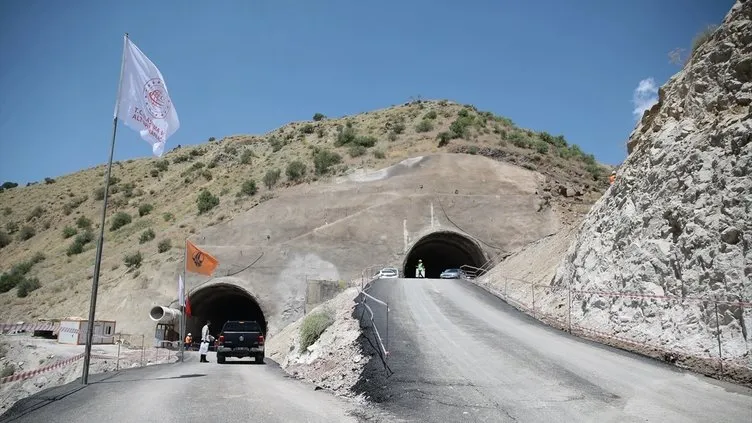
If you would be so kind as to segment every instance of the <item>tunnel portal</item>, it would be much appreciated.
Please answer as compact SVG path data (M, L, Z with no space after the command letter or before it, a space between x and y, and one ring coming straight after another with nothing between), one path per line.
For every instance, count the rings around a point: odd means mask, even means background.
M261 327L264 334L266 334L267 324L264 314L260 306L253 296L244 289L236 285L223 283L206 286L190 294L189 298L191 309L191 316L187 320L186 328L187 333L191 333L195 341L199 341L201 336L201 329L207 320L211 320L210 332L213 336L217 337L226 321L231 320L250 320L257 321Z
M426 272L426 278L438 278L445 269L458 268L463 265L470 265L476 267L482 266L486 260L484 253L477 243L468 237L455 232L443 231L429 234L417 241L407 254L403 266L404 278L415 278L415 271L419 258L423 261Z

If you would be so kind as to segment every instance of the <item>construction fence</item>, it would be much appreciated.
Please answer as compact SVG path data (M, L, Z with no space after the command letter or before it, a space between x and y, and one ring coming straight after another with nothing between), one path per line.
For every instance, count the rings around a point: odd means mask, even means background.
M752 303L743 301L737 297L700 297L661 295L644 292L611 292L603 290L583 290L565 286L551 286L499 275L487 275L470 281L489 291L509 304L548 325L581 337L648 356L711 376L752 386L752 332Z
M59 344L56 339L40 339L41 342L49 342L49 347L38 343L31 345L43 355L61 356L57 360L39 365L33 368L17 368L17 363L12 354L14 342L27 343L30 335L37 333L52 331L53 335L62 332L79 332L78 329L60 327L59 323L45 322L17 324L0 323L0 340L10 351L6 353L7 361L4 368L0 369L0 386L8 383L22 381L51 372L62 373L77 371L77 375L64 378L71 381L81 376L80 365L83 361L85 345L73 345ZM105 335L94 335L91 354L90 374L118 371L121 369L142 367L155 364L177 362L179 352L170 344L165 348L149 347L145 336L123 333L116 333L105 337L112 339L112 343L98 343L96 338ZM29 359L23 364L29 364Z

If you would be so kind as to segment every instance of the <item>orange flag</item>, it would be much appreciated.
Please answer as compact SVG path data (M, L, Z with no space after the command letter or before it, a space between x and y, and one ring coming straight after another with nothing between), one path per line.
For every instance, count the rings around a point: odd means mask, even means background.
M187 244L186 251L187 256L186 261L186 271L204 275L211 276L214 270L215 270L219 263L217 259L208 253L198 248L190 241L186 240Z

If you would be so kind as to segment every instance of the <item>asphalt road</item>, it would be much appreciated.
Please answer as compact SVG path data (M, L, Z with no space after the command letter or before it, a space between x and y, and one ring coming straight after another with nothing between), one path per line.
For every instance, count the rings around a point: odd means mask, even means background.
M117 374L91 376L89 385L81 389L81 383L77 382L41 393L24 401L24 406L0 416L0 422L70 422L93 423L116 422L186 422L205 421L228 422L361 422L366 414L363 407L320 390L314 390L314 386L285 376L284 371L268 359L266 365L254 365L250 359L242 362L229 358L226 365L217 364L213 353L209 353L210 363L199 363L196 355L189 356L186 362L128 370Z
M459 280L382 279L373 283L368 293L389 302L389 367L393 373L386 379L382 363L372 360L357 387L394 414L411 421L434 422L700 422L752 422L752 390L681 370L660 362L584 340L545 326L514 309L475 285ZM378 320L383 318L384 308L370 302ZM377 324L382 334L386 333L385 322L381 320Z

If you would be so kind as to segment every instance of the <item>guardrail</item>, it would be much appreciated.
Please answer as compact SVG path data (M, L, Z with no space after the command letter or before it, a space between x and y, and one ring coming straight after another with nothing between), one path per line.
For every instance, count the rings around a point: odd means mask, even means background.
M388 361L390 354L388 346L389 340L389 313L390 309L388 303L380 299L375 297L367 292L372 282L379 279L377 274L373 269L380 269L384 267L383 265L372 265L363 269L361 273L361 286L359 294L359 298L363 298L357 304L363 306L364 312L361 316L361 321L366 310L369 314L370 327L373 331L378 344L378 348L372 344L372 346L377 351L387 373L387 377L391 375L391 370L388 365ZM383 339L377 327L373 310L368 303L369 299L377 304L386 308L385 321L385 336ZM386 337L386 342L383 341Z

